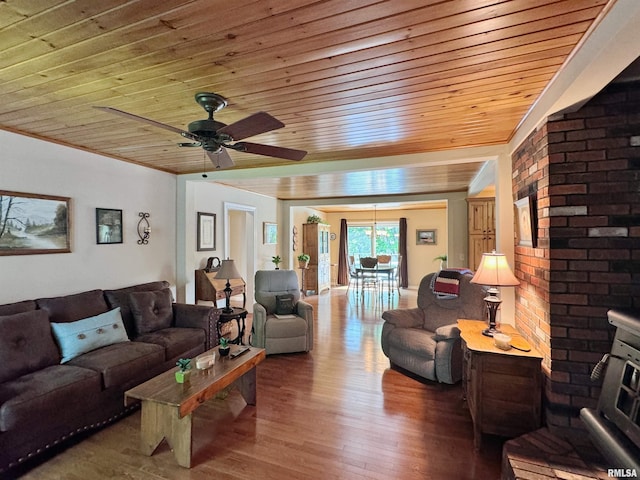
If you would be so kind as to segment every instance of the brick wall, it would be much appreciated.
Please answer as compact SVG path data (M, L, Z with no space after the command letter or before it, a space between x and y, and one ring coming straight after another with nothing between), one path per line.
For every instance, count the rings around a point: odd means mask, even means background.
M545 389L545 410L548 425L569 434L580 426L577 416L581 406L596 406L600 384L591 382L589 376L594 365L610 347L613 331L605 319L608 308L640 308L640 145L640 112L640 83L611 85L576 112L550 118L520 146L513 156L514 179L513 192L516 199L534 194L538 221L538 247L516 246L514 267L521 284L516 291L516 325L544 355L543 367L547 378Z

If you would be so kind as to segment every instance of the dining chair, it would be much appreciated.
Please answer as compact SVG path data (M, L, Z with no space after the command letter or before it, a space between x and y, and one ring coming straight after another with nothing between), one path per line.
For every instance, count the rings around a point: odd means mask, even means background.
M382 290L384 290L385 284L389 289L389 293L391 290L391 283L393 280L394 271L387 270L391 267L392 256L388 254L382 254L377 256L377 266L378 268L382 267L382 270L378 270L378 279L382 286Z
M349 258L348 272L349 276L349 280L346 292L346 295L348 295L351 284L354 282L358 283L358 273L355 266L355 260L353 255L350 255Z
M393 290L397 290L399 296L401 296L400 287L400 272L403 260L402 255L398 254L395 256L397 257L393 274L392 279L393 284L391 288L393 292Z
M378 281L378 274L377 269L378 259L374 257L360 257L360 265L362 268L360 271L360 279L362 280L361 289L363 293L366 288L373 288L377 293Z

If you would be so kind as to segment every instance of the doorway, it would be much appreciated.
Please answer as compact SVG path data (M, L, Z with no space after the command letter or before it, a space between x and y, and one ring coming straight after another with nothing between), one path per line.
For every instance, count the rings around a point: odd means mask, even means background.
M233 259L238 270L246 284L247 308L252 304L254 296L254 275L257 252L255 219L256 207L228 202L224 202L224 230L225 234L224 251L224 259L228 258Z

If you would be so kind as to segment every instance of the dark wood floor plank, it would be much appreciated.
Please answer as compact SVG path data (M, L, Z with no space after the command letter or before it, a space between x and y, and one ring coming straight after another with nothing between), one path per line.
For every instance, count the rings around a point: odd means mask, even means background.
M403 296L389 301L369 298L363 303L340 287L316 296L306 297L316 311L315 345L312 353L269 356L258 368L257 406L247 406L237 390L226 391L226 398L211 399L194 412L193 468L188 470L178 466L168 445L164 442L152 457L143 456L138 449L140 420L139 411L69 447L44 462L18 472L26 479L77 479L126 478L139 480L186 479L193 480L219 478L238 480L307 480L311 479L402 480L449 479L485 480L499 478L502 439L488 437L480 453L474 451L472 423L459 384L453 386L419 381L392 369L380 348L381 314L387 308L416 306L415 291L403 291Z

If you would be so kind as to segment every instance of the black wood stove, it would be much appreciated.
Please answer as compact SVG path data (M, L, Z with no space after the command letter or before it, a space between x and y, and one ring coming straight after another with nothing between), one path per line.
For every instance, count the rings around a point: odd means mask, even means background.
M611 351L595 367L592 374L592 379L597 378L606 366L606 371L598 404L597 410L582 408L580 415L586 425L593 442L613 468L632 469L640 474L640 312L628 312L611 309L607 314L609 322L617 328Z

